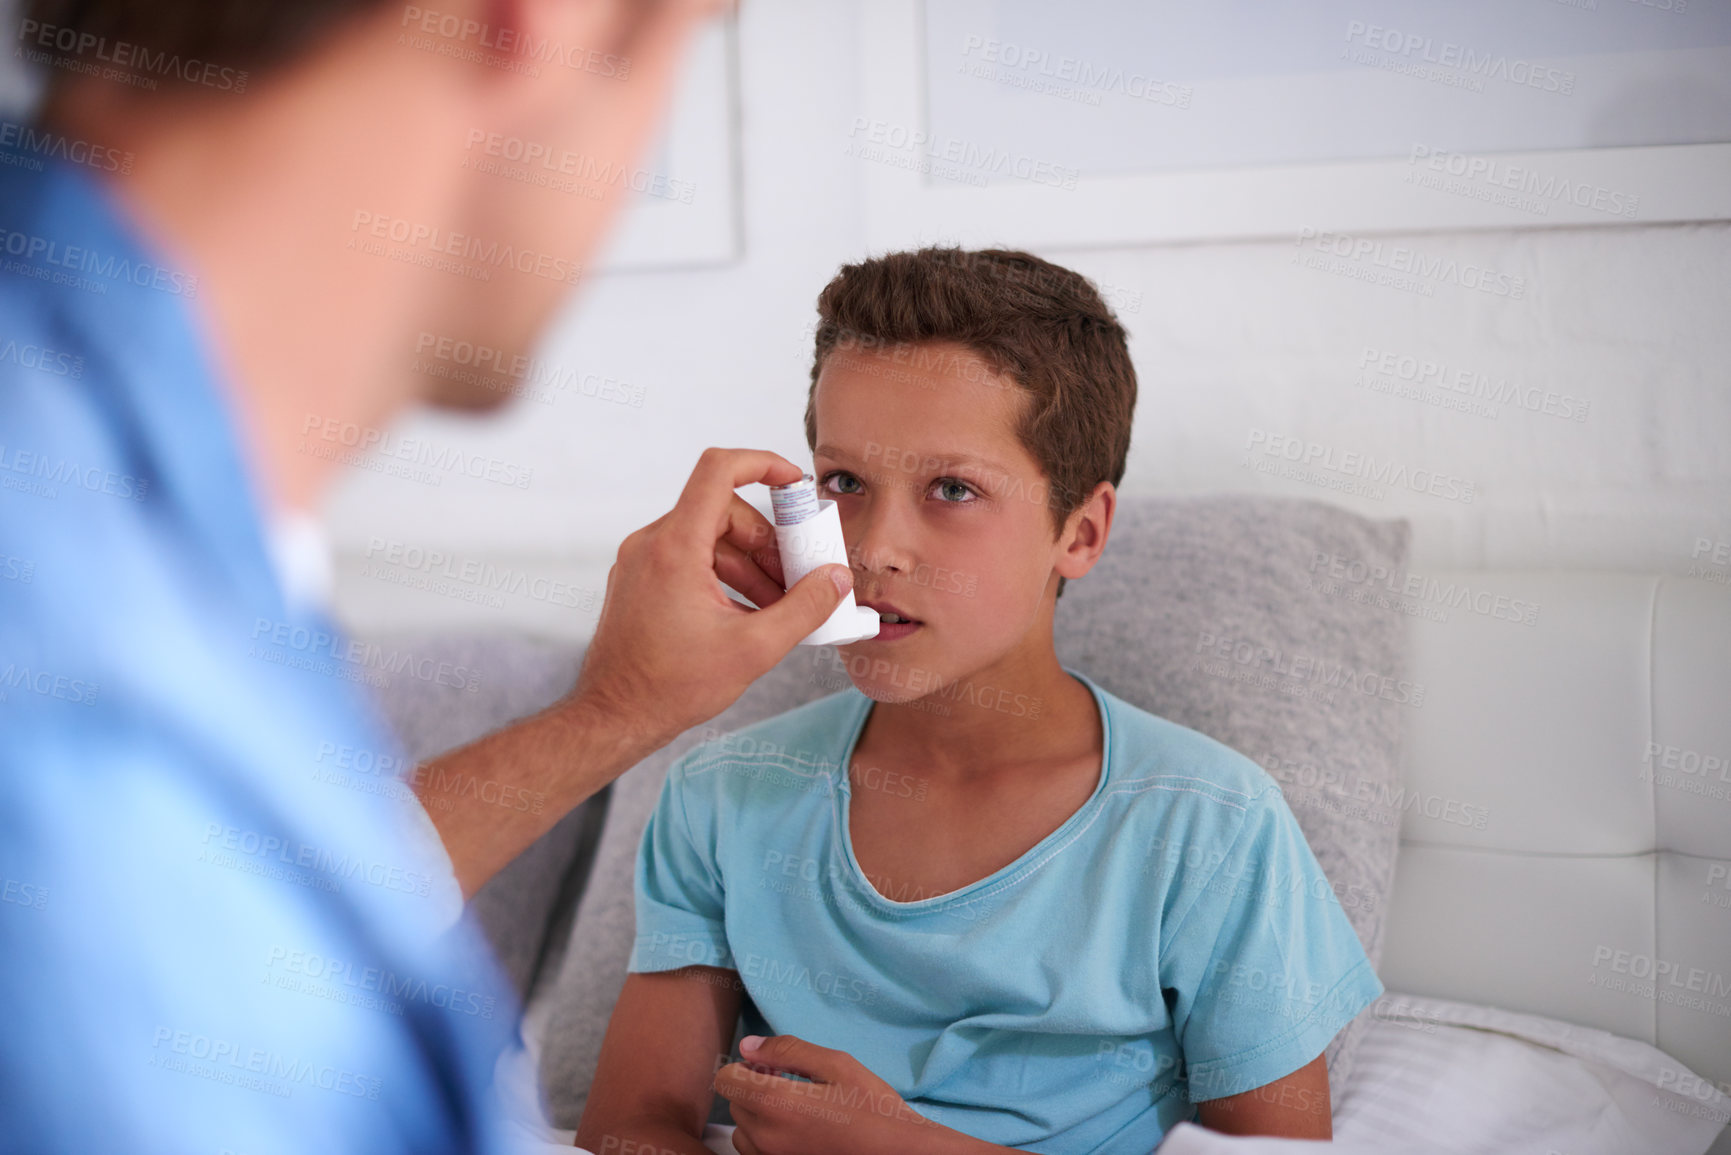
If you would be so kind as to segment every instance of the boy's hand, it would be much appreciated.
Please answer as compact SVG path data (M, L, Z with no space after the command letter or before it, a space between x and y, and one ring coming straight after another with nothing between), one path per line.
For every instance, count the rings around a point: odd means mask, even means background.
M737 1129L732 1139L740 1155L957 1155L1007 1150L969 1137L920 1116L888 1085L846 1052L821 1047L790 1035L765 1038L749 1036L741 1041L742 1062L723 1066L715 1078L715 1090L729 1100ZM803 1082L787 1079L780 1072L798 1073L814 1081Z
M648 752L729 707L753 681L780 661L799 640L823 623L851 586L851 572L843 565L822 566L784 593L772 525L734 490L749 483L784 484L797 480L805 471L770 451L710 448L704 451L673 510L624 539L609 575L603 609L572 699L591 704L600 716L632 730ZM725 596L718 578L762 608L754 611Z

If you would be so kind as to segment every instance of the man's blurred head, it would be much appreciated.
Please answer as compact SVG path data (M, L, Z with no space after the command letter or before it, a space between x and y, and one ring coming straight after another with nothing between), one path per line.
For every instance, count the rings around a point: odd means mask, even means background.
M95 55L96 41L86 40L81 47L76 37L104 39L111 47L126 43L148 53L162 53L256 73L295 57L343 21L365 11L384 7L380 0L172 0L29 0L18 38L27 45L38 45L37 34L42 28L57 30L50 42L64 54L88 57ZM141 61L140 73L151 74L151 61ZM50 75L50 81L62 80L68 74ZM60 30L72 34L68 41Z
M257 228L276 229L278 250L228 277L263 277L300 258L329 271L322 283L368 305L369 324L392 344L373 359L398 379L394 392L456 407L492 408L511 394L510 366L526 357L543 325L592 261L617 210L629 195L646 144L659 120L685 40L700 18L731 6L726 0L244 0L28 0L14 43L48 80L45 120L100 141L120 136L139 153L139 200L156 208L164 240L217 266L221 243L201 236L200 200L216 208L228 197L270 200L269 174L321 177ZM459 372L417 354L428 346L478 350L478 371ZM244 331L258 317L221 317L223 281L210 279L220 329ZM295 324L302 296L265 309L279 327ZM341 346L341 335L309 310L303 326ZM291 235L305 242L283 252Z

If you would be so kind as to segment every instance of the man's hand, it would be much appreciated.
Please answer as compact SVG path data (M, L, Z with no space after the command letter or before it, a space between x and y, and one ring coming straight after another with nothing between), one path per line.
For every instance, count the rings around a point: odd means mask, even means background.
M672 511L624 539L609 575L603 609L573 696L640 737L646 755L687 729L727 709L751 683L780 661L800 639L823 623L853 583L846 565L821 566L784 594L772 525L734 491L754 481L776 486L798 480L804 470L768 451L711 448L704 452ZM754 611L725 596L718 578L762 608Z
M416 774L416 790L437 828L467 898L576 805L685 730L720 713L828 617L852 583L846 565L821 566L784 594L772 526L733 490L751 482L786 485L804 472L774 452L706 449L672 512L626 538L609 575L602 613L574 691L554 706L428 763ZM535 800L530 809L488 804L473 797L476 782L496 797ZM725 596L719 578L764 609L752 610ZM470 783L469 793L450 798L441 783Z
M744 1062L725 1065L715 1076L715 1090L729 1100L736 1129L732 1140L740 1155L974 1155L1007 1150L934 1123L914 1111L889 1085L845 1052L824 1048L790 1035L763 1038L751 1035L740 1041ZM786 1078L780 1072L794 1072L814 1080L807 1083Z

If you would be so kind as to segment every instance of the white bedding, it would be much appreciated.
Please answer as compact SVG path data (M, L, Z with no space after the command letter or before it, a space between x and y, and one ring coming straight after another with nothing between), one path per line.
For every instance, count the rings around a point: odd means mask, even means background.
M1187 1123L1173 1129L1159 1148L1160 1155L1286 1155L1323 1150L1368 1155L1460 1155L1703 1155L1731 1117L1731 1099L1655 1047L1603 1031L1478 1005L1390 993L1377 1000L1347 1087L1334 1111L1334 1143L1226 1137Z
M1378 999L1346 1089L1334 1111L1334 1143L1228 1137L1188 1123L1174 1128L1159 1147L1159 1155L1290 1155L1328 1150L1354 1155L1703 1155L1731 1118L1731 1099L1661 1051L1645 1043L1547 1018L1445 1000L1389 993ZM542 1114L535 1074L542 1017L532 1004L523 1027L528 1048L500 1062L498 1088L518 1126L526 1151L570 1153L574 1132L549 1128ZM716 1151L732 1151L723 1134L713 1127L705 1141Z

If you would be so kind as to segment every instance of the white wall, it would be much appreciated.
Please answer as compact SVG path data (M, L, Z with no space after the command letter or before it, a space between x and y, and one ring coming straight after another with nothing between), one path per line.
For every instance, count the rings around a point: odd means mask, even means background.
M1325 498L1376 516L1412 518L1416 567L1591 567L1688 572L1697 541L1731 541L1731 224L1529 229L1377 238L1521 279L1520 300L1438 283L1429 297L1307 265L1324 254L1293 241L1041 253L1109 284L1131 336L1142 388L1126 493L1242 491ZM860 101L859 4L815 0L753 0L743 5L739 35L743 259L719 269L606 275L588 283L549 336L543 358L639 386L641 409L569 394L550 407L523 400L485 422L417 414L399 429L534 470L525 489L449 476L436 487L354 469L327 509L339 553L339 612L362 632L436 626L483 630L517 627L569 638L589 633L618 540L668 510L704 445L760 446L807 461L801 426L815 295L839 265L864 254L860 160L843 154ZM1371 391L1356 383L1367 347L1427 359L1588 402L1584 422L1500 406L1494 419ZM1471 504L1394 487L1380 500L1349 496L1244 467L1254 429L1472 482ZM379 541L447 554L439 569L460 575L436 592L414 590L365 569L383 559ZM484 564L566 584L482 602L483 586L459 578ZM427 562L390 570L395 579L432 576Z

